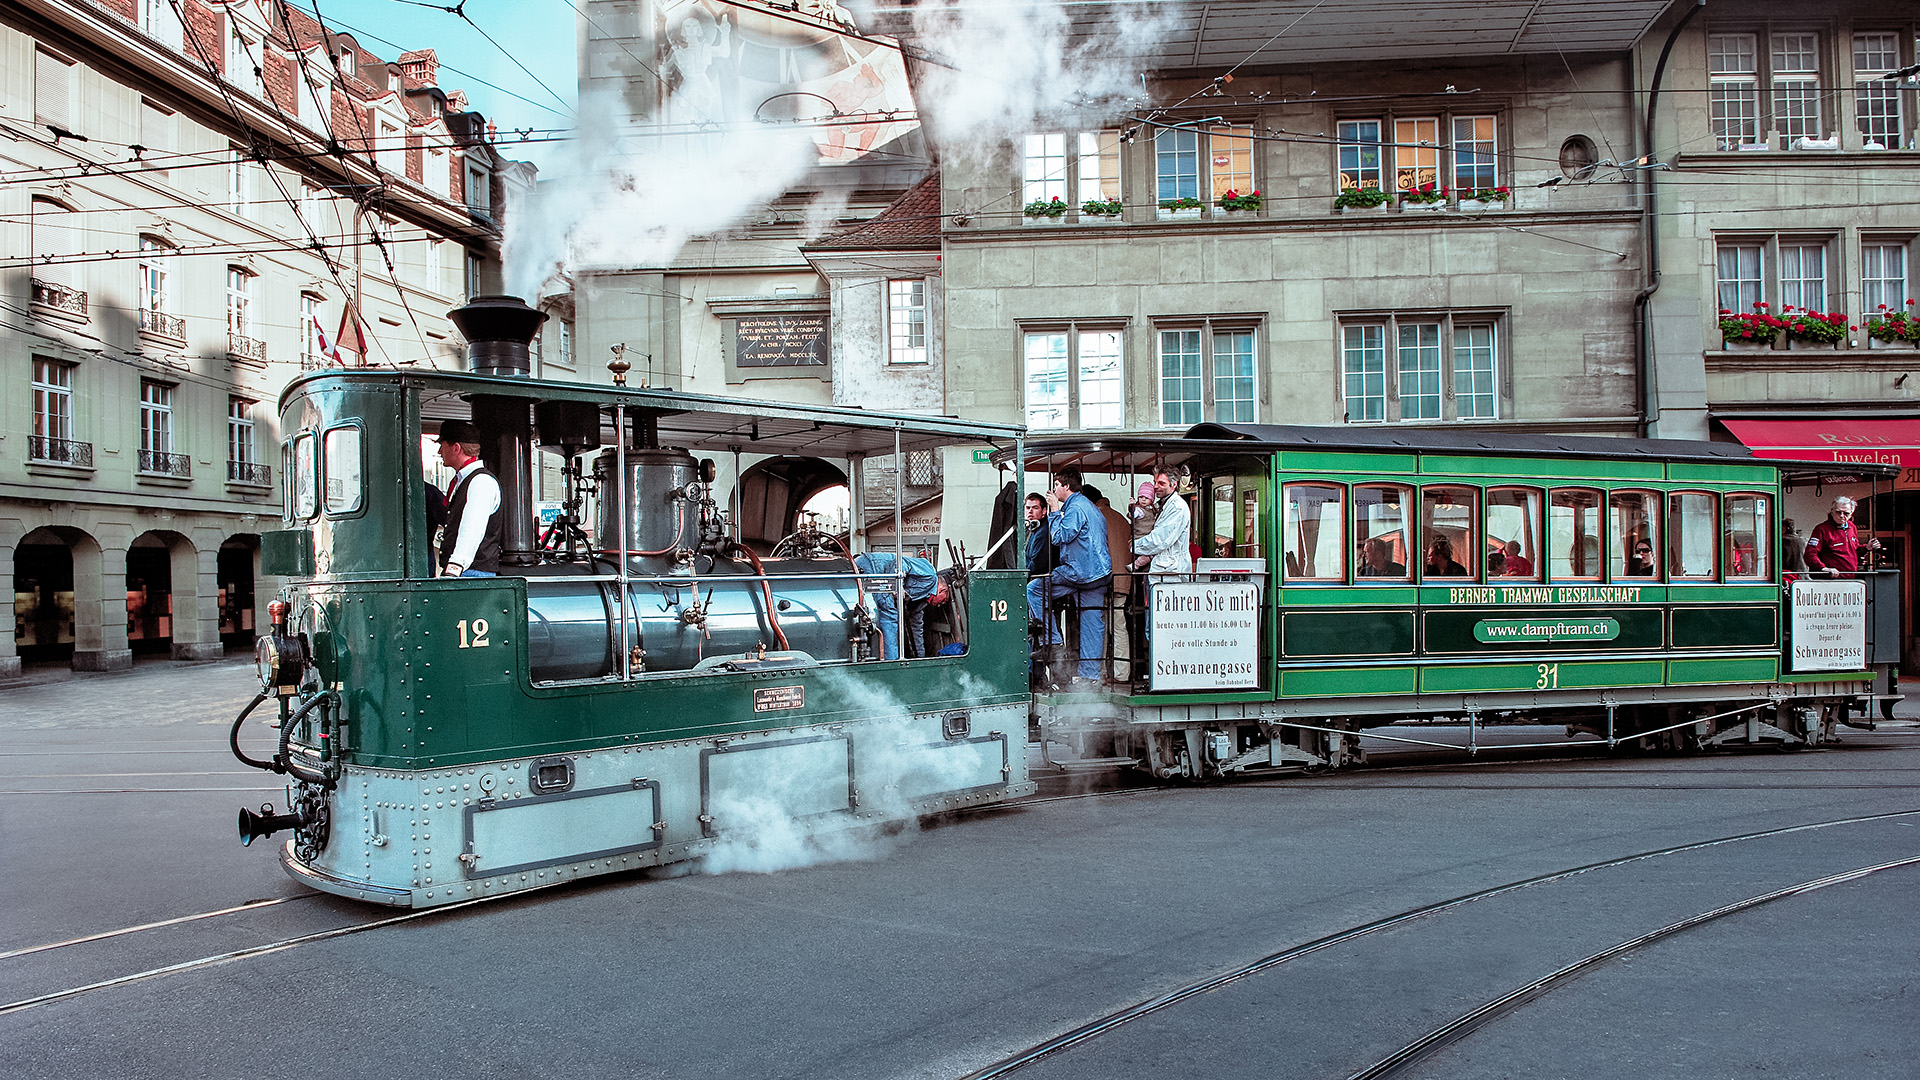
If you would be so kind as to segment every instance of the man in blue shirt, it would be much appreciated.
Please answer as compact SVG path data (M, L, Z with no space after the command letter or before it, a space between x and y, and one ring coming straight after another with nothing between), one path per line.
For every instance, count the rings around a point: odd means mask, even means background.
M1064 600L1079 612L1079 663L1076 684L1096 682L1100 677L1105 630L1104 608L1112 571L1105 517L1082 493L1079 471L1069 468L1056 472L1051 500L1058 508L1046 516L1046 527L1051 543L1059 548L1061 564L1044 577L1036 577L1028 585L1029 614L1032 619L1046 619L1047 603ZM1063 641L1056 624L1047 620L1048 646Z
M904 566L907 625L907 657L925 656L924 620L926 607L938 584L937 570L929 561L915 556L905 556ZM865 581L865 588L874 598L884 642L885 659L900 659L899 621L893 580L882 578ZM901 562L894 552L868 552L854 558L855 568L862 574L893 575Z

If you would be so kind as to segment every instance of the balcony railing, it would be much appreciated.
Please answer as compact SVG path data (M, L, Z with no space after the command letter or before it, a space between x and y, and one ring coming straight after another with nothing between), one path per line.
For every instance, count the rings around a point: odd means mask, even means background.
M29 459L34 462L61 464L89 468L93 467L93 449L90 443L36 436L28 436Z
M31 300L34 305L63 314L75 317L83 321L88 318L87 293L58 284L31 278L32 295Z
M139 331L171 339L184 341L185 337L183 318L144 308L139 310Z
M167 476L185 479L191 477L191 464L189 455L142 450L139 453L139 471L144 474Z
M267 487L271 485L271 469L269 465L229 460L227 464L227 478L229 482Z
M230 360L262 363L266 363L266 346L264 341L229 332L228 339L228 355Z

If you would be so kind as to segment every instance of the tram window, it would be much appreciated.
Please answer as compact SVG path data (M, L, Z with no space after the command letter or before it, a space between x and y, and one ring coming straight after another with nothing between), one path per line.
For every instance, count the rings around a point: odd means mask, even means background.
M1550 495L1548 535L1550 574L1553 579L1599 579L1602 565L1601 491L1586 489L1554 489Z
M1680 492L1669 495L1668 530L1667 538L1669 575L1675 579L1712 579L1715 574L1715 560L1718 524L1714 494L1698 492Z
M1344 490L1339 486L1312 484L1290 484L1285 487L1286 516L1283 548L1285 577L1291 580L1323 580L1338 581L1344 579Z
M1488 490L1485 520L1487 577L1539 581L1541 564L1539 555L1542 493L1536 489L1518 488L1494 488Z
M1725 497L1726 564L1729 578L1767 579L1771 577L1771 562L1770 539L1772 530L1770 501L1767 496L1754 494L1733 494Z
M326 431L324 447L325 451L323 474L326 486L326 511L331 515L351 513L361 507L363 486L361 430L356 427L342 427Z
M1421 504L1423 565L1422 578L1477 578L1475 563L1479 561L1477 541L1477 489L1448 485L1424 487L1421 491Z
M1660 549L1656 525L1659 515L1660 495L1651 492L1615 491L1609 495L1610 534L1613 539L1611 550L1611 576L1616 579L1641 578L1657 578L1660 573L1658 553Z
M1235 555L1234 533L1235 517L1234 488L1232 482L1212 486L1212 536L1210 548L1205 554L1209 556L1231 557Z
M1261 539L1260 492L1255 489L1248 489L1241 492L1242 510L1242 530L1240 552L1241 557L1259 558L1263 556L1264 550Z
M296 522L310 520L316 515L318 509L316 479L315 442L313 432L301 432L292 442L292 498L293 518Z
M1411 562L1407 515L1412 499L1411 489L1395 485L1357 485L1354 489L1357 576L1401 580L1409 577L1408 566Z

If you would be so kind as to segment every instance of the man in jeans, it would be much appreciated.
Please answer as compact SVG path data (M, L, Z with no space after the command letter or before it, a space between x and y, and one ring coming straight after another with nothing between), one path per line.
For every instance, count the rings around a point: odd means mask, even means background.
M1082 494L1079 470L1068 468L1056 473L1049 505L1056 508L1046 516L1046 526L1051 542L1060 549L1060 565L1045 577L1035 578L1028 587L1029 614L1032 619L1046 619L1047 604L1064 600L1079 612L1079 662L1074 686L1090 686L1100 680L1105 632L1104 606L1112 572L1106 521L1097 508ZM1058 629L1047 620L1048 646L1063 642Z

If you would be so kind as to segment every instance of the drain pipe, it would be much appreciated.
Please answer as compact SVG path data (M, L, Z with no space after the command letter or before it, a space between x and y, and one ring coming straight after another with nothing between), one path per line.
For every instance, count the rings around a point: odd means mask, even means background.
M1647 282L1633 298L1639 356L1638 364L1640 421L1637 434L1645 438L1658 415L1658 391L1650 312L1651 297L1659 290L1661 275L1658 240L1657 201L1657 170L1643 167L1643 241L1647 255ZM1643 134L1645 152L1641 160L1651 163L1654 152L1654 125L1660 86L1671 51L1687 25L1706 5L1707 0L1693 0L1692 6L1671 31L1656 65L1649 89L1646 116Z

